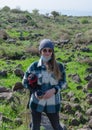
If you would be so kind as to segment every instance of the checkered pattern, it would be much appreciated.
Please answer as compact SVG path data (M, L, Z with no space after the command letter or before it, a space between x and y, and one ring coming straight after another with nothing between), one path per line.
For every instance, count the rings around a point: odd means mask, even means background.
M43 91L43 93L52 88L56 88L58 90L57 93L50 98L48 99L40 99L40 100L35 97L34 93L33 92L30 98L30 104L29 104L31 109L32 109L39 112L45 111L49 113L54 113L59 111L60 109L60 104L61 100L60 95L60 88L61 90L66 83L66 77L64 67L61 63L58 63L58 64L60 68L61 74L62 72L62 76L61 80L57 81L55 78L54 74L52 73L48 73L50 72L46 71L46 67L42 64L41 59L37 62L35 62L30 65L25 74L23 80L23 82L22 82L25 88L30 88L30 85L29 87L27 79L30 73L32 73L36 74L36 75L38 78L38 85L41 85L41 91Z

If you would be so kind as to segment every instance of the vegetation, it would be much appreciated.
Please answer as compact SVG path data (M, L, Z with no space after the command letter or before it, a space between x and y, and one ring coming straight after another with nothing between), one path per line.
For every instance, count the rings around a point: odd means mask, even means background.
M83 110L82 113L85 120L78 125L74 125L72 124L72 120L74 117L75 111L79 111L75 109L73 109L71 113L67 112L67 110L65 110L65 103L62 107L61 114L66 114L68 118L66 119L62 119L62 120L70 130L77 130L78 128L82 128L84 124L87 124L88 119L89 118L85 116L84 110L87 111L87 109L92 107L92 103L91 105L86 102L83 104L84 100L85 100L87 95L86 94L83 90L84 90L86 85L88 84L89 80L85 80L86 76L90 76L92 80L92 71L91 72L87 71L89 67L90 68L92 69L92 36L91 38L92 32L92 17L77 17L62 15L55 11L52 11L50 15L45 15L39 14L39 10L35 10L34 9L32 13L30 13L26 11L22 11L19 9L12 9L12 11L9 7L5 6L4 8L0 10L0 84L1 88L2 86L8 89L12 89L16 82L20 82L22 81L22 77L21 76L17 76L14 72L16 68L20 68L23 72L25 72L28 66L34 61L39 59L39 53L38 51L39 41L44 38L48 38L52 40L55 44L55 51L57 60L64 63L65 66L67 79L68 87L66 90L62 90L61 92L62 94L62 98L66 101L71 102L67 95L71 91L77 101L78 99L80 104ZM28 97L28 92L23 91L22 93L18 92L14 93L15 97L14 96L14 101L9 101L9 102L0 98L0 111L3 115L3 116L8 118L11 120L5 121L8 119L4 118L3 117L3 121L1 121L0 129L5 130L12 130L10 129L19 130L26 130L28 129L28 125L29 119L27 122L26 119L26 114L28 110L26 108ZM15 119L21 117L23 121L21 125L17 123L17 126ZM73 77L77 75L78 77L79 75L80 81L76 81ZM89 93L92 93L92 89L90 90L85 90ZM7 72L6 75L2 75L3 71ZM18 98L21 99L21 105L18 101ZM78 89L78 86L82 86L82 89ZM43 129L45 128L40 128Z

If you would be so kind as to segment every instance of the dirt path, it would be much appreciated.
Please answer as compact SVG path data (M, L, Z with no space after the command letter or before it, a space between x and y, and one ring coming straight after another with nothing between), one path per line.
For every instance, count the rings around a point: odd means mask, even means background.
M53 130L53 129L48 118L46 118L48 117L43 114L42 117L41 125L43 126L45 130Z

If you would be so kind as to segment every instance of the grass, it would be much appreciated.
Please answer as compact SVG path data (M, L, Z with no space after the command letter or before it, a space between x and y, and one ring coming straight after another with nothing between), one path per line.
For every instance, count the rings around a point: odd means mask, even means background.
M25 60L19 60L21 61L17 60L13 61L11 60L7 60L7 63L6 61L1 59L0 62L0 70L6 70L8 73L7 77L1 77L0 75L0 85L3 86L10 88L14 87L13 86L16 82L17 80L17 82L22 80L22 79L14 74L14 70L15 70L18 64L21 64L22 68L21 69L25 72L29 65L36 60L38 60L38 58L33 56L34 57L28 58Z

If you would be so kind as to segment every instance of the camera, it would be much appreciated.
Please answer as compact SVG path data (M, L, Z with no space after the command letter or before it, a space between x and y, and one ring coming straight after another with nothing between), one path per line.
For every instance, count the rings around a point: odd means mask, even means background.
M29 86L33 89L37 87L37 80L38 80L36 75L34 74L30 74L28 77L28 82Z

